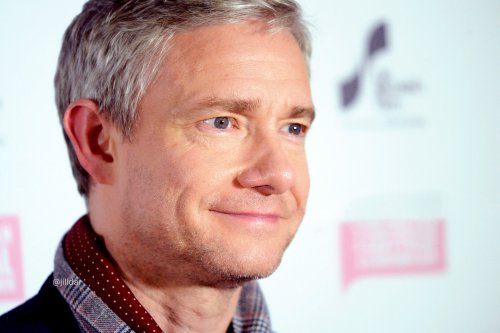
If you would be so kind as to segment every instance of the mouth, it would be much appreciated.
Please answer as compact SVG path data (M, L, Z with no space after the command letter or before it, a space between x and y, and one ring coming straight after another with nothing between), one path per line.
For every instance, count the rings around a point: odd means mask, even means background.
M249 212L244 212L236 211L238 212L228 211L210 210L210 211L227 217L232 218L246 222L263 223L269 223L274 224L278 222L280 215L275 213L271 213Z

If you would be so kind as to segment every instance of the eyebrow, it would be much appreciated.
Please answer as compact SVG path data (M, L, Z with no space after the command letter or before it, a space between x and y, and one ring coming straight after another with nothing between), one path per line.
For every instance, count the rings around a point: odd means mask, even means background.
M292 117L302 117L309 118L310 122L312 123L314 120L316 115L314 107L294 107L292 113Z
M203 108L220 108L226 111L233 113L241 114L254 112L262 105L260 100L232 99L227 99L214 97L210 97L202 100L196 104L196 108L202 109ZM289 116L292 118L296 118L301 117L309 118L311 124L315 118L315 112L314 107L294 106Z

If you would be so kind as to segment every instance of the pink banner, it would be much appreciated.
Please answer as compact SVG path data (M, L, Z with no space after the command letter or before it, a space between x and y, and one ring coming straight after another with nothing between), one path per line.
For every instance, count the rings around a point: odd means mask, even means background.
M344 290L356 279L373 276L385 276L405 274L416 274L438 272L445 271L445 222L442 218L434 220L391 220L369 221L356 221L340 224L340 238L343 281Z
M19 300L24 297L24 290L22 270L20 232L19 219L14 216L0 216L0 301L8 301Z

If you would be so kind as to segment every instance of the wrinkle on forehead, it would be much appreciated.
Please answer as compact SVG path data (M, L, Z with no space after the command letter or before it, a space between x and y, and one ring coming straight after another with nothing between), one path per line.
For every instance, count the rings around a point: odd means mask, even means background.
M207 102L210 98L226 104L223 109L255 109L276 102L283 102L287 109L308 109L313 111L306 63L299 46L292 34L288 31L268 32L260 27L261 23L246 22L238 24L207 26L179 33L172 38L168 54L157 79L143 99L141 105L155 103L159 111L168 109L171 116L176 116L188 109L196 108L196 104ZM156 95L157 98L150 99L151 95Z
M239 67L243 65L251 72L253 63L256 68L261 62L275 63L276 69L284 68L291 65L303 67L307 76L306 63L299 46L292 34L288 31L270 32L264 29L264 24L259 22L244 22L246 23L208 26L198 28L177 34L173 37L167 58L167 67L176 67L176 71L183 72L187 75L195 75L202 71L206 71L215 65ZM259 49L265 48L269 52L255 52ZM200 58L200 54L205 55Z

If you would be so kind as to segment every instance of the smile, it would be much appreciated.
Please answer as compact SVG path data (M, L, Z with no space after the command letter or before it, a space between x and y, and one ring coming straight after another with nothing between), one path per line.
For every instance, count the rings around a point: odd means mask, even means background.
M234 218L239 220L248 222L267 223L277 223L280 217L279 214L270 213L248 212L237 212L225 211L211 210L211 212L227 216L227 217Z

